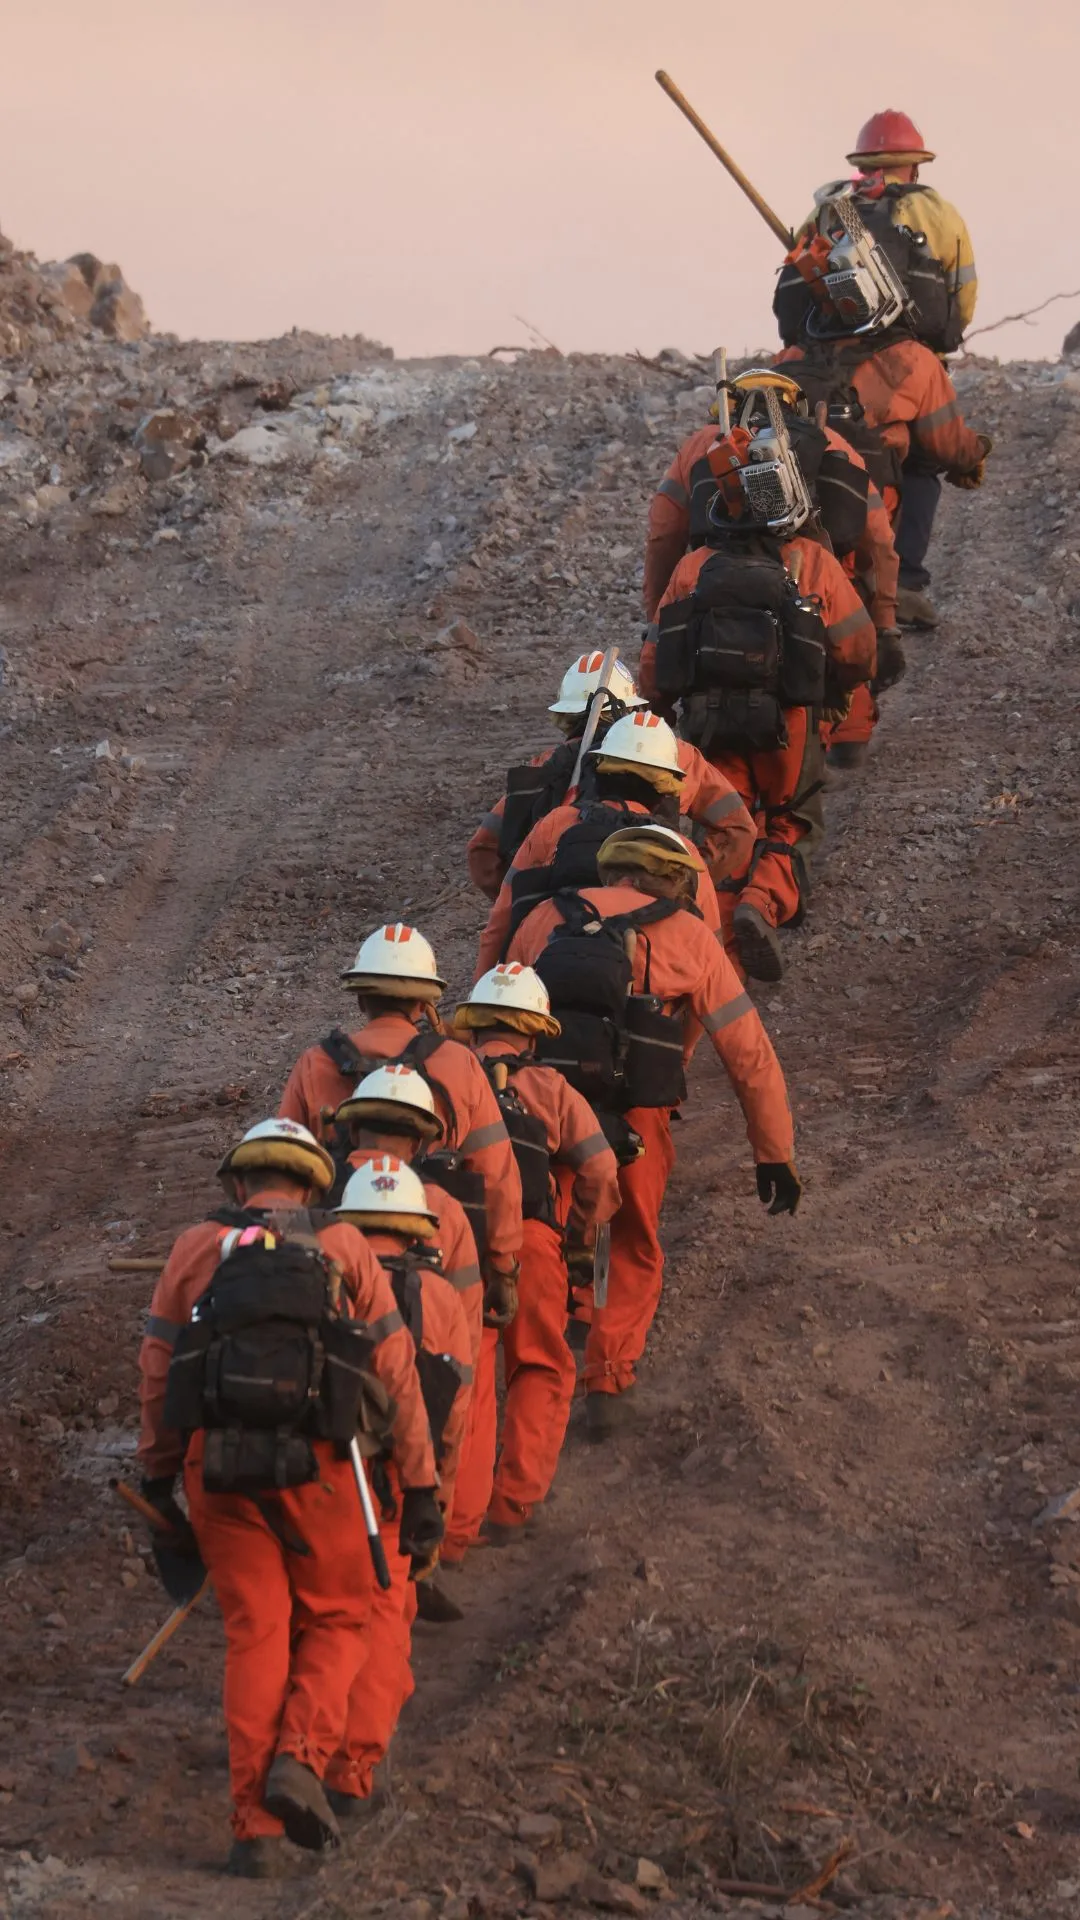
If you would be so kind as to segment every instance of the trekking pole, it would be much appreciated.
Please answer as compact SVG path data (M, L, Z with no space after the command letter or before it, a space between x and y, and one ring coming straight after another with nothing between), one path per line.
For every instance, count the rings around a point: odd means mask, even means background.
M350 1443L350 1457L377 1583L383 1591L389 1590L392 1582L364 1464L355 1436Z
M783 223L712 133L665 70L658 70L655 75L657 82L698 133L787 251L794 247L794 235Z
M617 646L605 650L601 664L597 686L590 697L588 714L581 738L577 756L568 789L568 794L579 786L586 757L591 747L599 725L613 673L619 657Z

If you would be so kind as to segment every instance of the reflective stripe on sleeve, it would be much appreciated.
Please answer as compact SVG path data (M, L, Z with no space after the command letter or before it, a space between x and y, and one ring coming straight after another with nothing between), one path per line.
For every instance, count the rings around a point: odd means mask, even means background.
M830 472L818 484L827 485L831 490L842 491L846 492L861 503L865 501L868 496L864 486L848 479L834 472ZM861 470L855 468L856 474Z
M158 1315L150 1314L147 1318L144 1330L144 1337L157 1339L174 1348L182 1329L182 1325Z
M441 1356L448 1361L458 1375L463 1386L472 1384L474 1376L473 1368L470 1364L461 1362L448 1355Z
M860 607L827 628L827 638L833 642L840 641L859 631L865 625L870 625L869 617L864 608Z
M941 407L913 421L914 431L918 434L935 429L960 416L961 410L959 398L955 395L951 400Z
M744 992L724 1005L703 1015L701 1023L706 1032L714 1034L733 1023L752 1009L753 1004L748 993Z
M704 823L715 824L735 812L743 810L743 803L739 794L733 790L729 795L722 796L710 804L699 817Z
M481 1283L482 1277L479 1266L475 1264L470 1264L444 1272L443 1277L455 1290L462 1291Z
M956 273L954 283L957 288L971 284L977 277L976 264L972 263L959 268Z
M502 823L501 817L498 813L490 811L484 815L480 824L482 830L486 830L490 832L499 832Z
M462 1144L460 1151L464 1154L474 1153L508 1139L507 1131L504 1123L500 1120L472 1130Z
M884 503L881 496L875 487L871 484L867 497L867 502L868 510L884 509Z
M671 477L666 477L657 488L658 493L670 499L681 508L686 508L689 504L689 496L684 486L677 480Z
M365 1331L375 1345L380 1344L392 1334L402 1329L404 1324L400 1313L396 1309L372 1321L365 1324Z
M558 1158L572 1168L579 1168L587 1161L608 1149L609 1144L603 1132L598 1131L575 1145L560 1151Z

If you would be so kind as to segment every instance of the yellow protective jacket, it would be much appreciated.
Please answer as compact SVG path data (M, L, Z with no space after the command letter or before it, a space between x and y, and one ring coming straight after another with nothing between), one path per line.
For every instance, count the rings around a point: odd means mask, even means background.
M973 319L978 292L977 274L972 244L966 225L958 210L931 187L914 182L901 193L887 196L894 224L925 234L929 252L944 265L958 313L966 331ZM838 181L820 189L815 197L818 205L832 193L848 185L848 181ZM803 225L799 237L813 233L817 226L818 210L816 206Z

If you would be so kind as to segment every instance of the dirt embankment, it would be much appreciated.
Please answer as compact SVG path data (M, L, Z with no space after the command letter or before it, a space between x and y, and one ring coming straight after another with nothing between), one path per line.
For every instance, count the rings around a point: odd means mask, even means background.
M401 915L425 927L455 988L464 990L482 907L464 876L463 843L513 757L543 742L548 691L576 649L616 638L633 654L645 501L679 437L703 416L691 379L593 358L395 365L365 342L288 341L261 348L106 343L85 336L38 350L6 376L0 524L5 559L0 1020L4 1105L0 1838L12 1914L329 1915L721 1910L724 1879L803 1887L842 1840L857 1843L834 1896L865 1915L1065 1916L1080 1899L1080 1552L1073 1527L1031 1529L1047 1497L1080 1481L1076 1188L1077 810L1080 398L1061 369L971 367L964 404L998 443L984 494L947 497L935 564L948 619L888 701L870 772L829 794L830 841L784 986L762 998L791 1086L808 1193L796 1222L763 1219L736 1108L711 1059L696 1067L667 1217L671 1277L645 1375L646 1431L623 1446L587 1452L575 1432L536 1544L476 1558L462 1577L466 1626L419 1642L420 1688L400 1744L394 1800L357 1853L299 1888L246 1890L221 1883L226 1796L218 1624L207 1608L129 1696L116 1677L165 1611L106 1485L134 1446L135 1360L147 1283L106 1270L110 1252L157 1250L212 1198L212 1165L224 1142L271 1107L294 1055L341 1015L338 967L372 923Z

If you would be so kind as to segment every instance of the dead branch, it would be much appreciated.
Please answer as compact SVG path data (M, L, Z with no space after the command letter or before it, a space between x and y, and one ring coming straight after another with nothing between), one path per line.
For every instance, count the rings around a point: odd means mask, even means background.
M687 366L672 366L658 359L646 356L638 350L631 350L623 356L652 370L678 378L685 378L690 371L707 371L707 363L702 359L696 359Z
M793 1895L788 1896L789 1904L809 1903L817 1899L825 1890L842 1866L855 1851L855 1840L849 1837L842 1841L835 1851L830 1855L817 1875Z
M964 336L962 345L965 351L970 340L978 336L998 329L1008 324L1021 323L1028 323L1032 317L1057 301L1080 298L1080 289L1069 292L1060 292L1052 295L1033 308L1002 318L995 322L973 330Z

